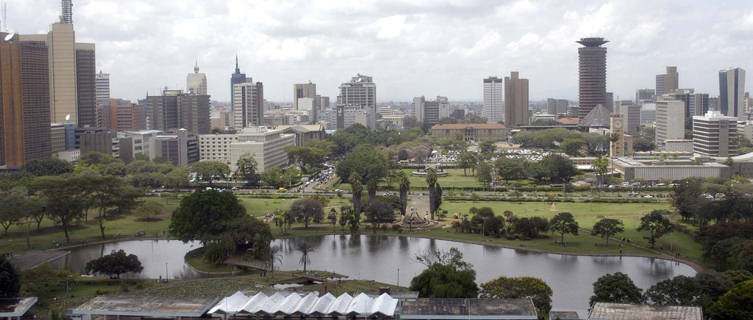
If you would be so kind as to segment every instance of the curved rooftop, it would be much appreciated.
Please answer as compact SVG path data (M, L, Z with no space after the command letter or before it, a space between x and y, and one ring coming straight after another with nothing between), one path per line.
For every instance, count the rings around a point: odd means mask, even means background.
M575 41L578 43L584 45L582 46L591 47L598 47L610 41L603 39L605 38L597 37L593 37L591 38L582 38L578 41Z

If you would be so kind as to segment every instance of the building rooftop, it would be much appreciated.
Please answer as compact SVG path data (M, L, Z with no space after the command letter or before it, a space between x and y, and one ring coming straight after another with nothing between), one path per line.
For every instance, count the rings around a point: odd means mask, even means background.
M365 317L380 316L393 317L398 304L398 300L385 293L379 296L369 296L363 293L353 297L346 293L336 297L329 293L320 297L317 293L313 292L304 295L297 293L277 292L270 296L260 292L252 296L247 296L239 291L231 296L224 298L208 311L212 314L239 314L265 316L274 315L295 315L317 317L328 317L342 315Z
M467 128L482 129L503 129L506 127L499 123L459 123L455 124L439 124L435 125L431 128L432 130L437 129L463 129Z
M72 315L115 315L149 317L200 317L206 313L220 299L216 298L184 297L169 298L171 297L141 296L133 295L135 296L98 296L93 298L87 302L73 309Z
M574 311L551 311L550 314L549 319L552 320L578 320L580 319L578 313Z
M19 318L23 316L33 305L37 303L38 299L35 297L19 297L17 298L0 298L0 318Z
M417 299L407 299L402 302L399 313L401 319L443 319L453 315L457 316L462 315L464 319L537 319L537 315L535 307L530 298L522 299L448 299L421 298Z
M565 125L576 125L579 123L580 119L576 117L569 117L567 118L560 118L556 120L557 123Z
M611 112L606 107L601 104L597 104L580 122L579 125L583 127L610 127L610 118Z
M609 303L596 303L593 308L588 318L590 320L680 320L703 320L701 307L683 306L662 306L640 305Z
M597 37L591 37L589 38L582 38L576 42L584 46L589 47L598 47L610 41L603 39L605 38Z

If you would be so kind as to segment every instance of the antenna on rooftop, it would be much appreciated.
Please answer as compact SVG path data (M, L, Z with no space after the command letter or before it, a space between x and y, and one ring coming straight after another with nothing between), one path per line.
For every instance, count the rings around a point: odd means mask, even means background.
M3 32L7 32L8 31L7 22L7 2L4 0L2 2L2 25L1 27Z

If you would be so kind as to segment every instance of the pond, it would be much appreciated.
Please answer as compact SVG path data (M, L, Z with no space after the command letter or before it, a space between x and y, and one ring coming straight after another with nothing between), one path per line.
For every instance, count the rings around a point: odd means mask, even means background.
M299 243L305 242L313 248L308 269L329 271L346 275L354 279L366 279L409 287L410 280L425 268L414 257L430 249L445 250L455 247L462 252L466 261L473 264L479 283L501 276L532 276L544 279L553 289L553 308L561 310L579 310L583 316L592 292L592 284L601 276L608 273L621 272L628 274L639 287L645 289L659 281L679 275L693 276L696 272L688 265L664 259L632 257L579 256L543 253L458 242L431 239L380 235L328 235L301 237L275 240L272 245L282 247L282 262L275 267L284 270L302 270L300 263L301 254L296 248ZM64 259L64 267L74 271L82 271L87 261L119 249L138 255L145 269L138 277L151 278L165 277L166 271L169 278L200 277L183 262L183 254L196 247L199 243L183 243L179 241L155 240L133 240L75 249Z

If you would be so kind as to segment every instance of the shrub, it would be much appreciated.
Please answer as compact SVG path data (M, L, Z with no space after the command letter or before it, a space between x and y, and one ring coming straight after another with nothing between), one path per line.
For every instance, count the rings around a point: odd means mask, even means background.
M232 242L228 240L220 240L218 241L210 242L205 246L204 257L205 261L218 265L223 264L234 251L234 246Z

